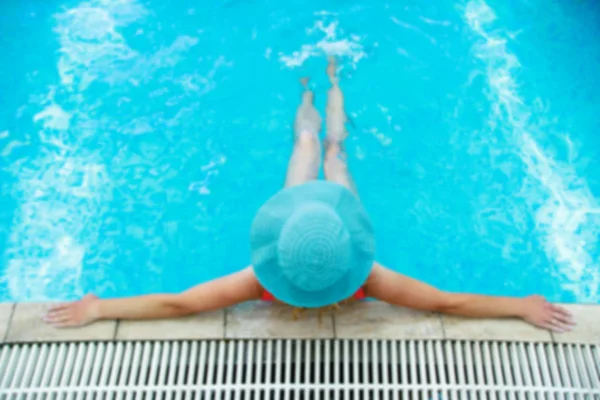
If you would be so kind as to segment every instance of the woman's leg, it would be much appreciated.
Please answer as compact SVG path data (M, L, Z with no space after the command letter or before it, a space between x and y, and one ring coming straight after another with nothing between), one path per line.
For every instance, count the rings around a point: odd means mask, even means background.
M338 79L336 76L336 66L334 58L330 58L327 72L332 86L328 92L326 112L326 128L324 172L327 180L333 182L343 185L358 196L357 190L348 168L347 163L347 155L344 149L344 141L348 135L345 125L347 121L347 117L344 108L344 99L343 94L338 84Z
M321 161L321 147L318 135L321 127L321 118L318 112L314 106L314 96L313 92L309 90L307 85L308 79L306 78L301 81L305 89L302 95L302 100L300 105L297 110L294 126L294 148L289 163L285 183L285 187L300 185L309 181L317 179Z

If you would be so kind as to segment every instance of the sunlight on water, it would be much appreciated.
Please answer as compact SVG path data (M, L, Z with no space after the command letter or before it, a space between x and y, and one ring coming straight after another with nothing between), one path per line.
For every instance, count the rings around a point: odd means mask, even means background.
M569 163L559 163L537 143L535 138L544 135L543 128L537 127L535 121L539 116L521 99L515 76L521 66L516 56L506 49L507 39L492 28L496 17L494 11L483 1L469 1L465 9L465 17L470 27L481 39L474 47L474 55L485 63L492 105L491 123L508 135L513 147L527 167L527 175L520 195L525 197L535 215L536 227L549 257L557 262L556 278L564 282L561 275L565 275L570 283L564 285L566 290L573 291L577 298L585 302L595 302L600 295L600 264L594 256L598 250L597 240L600 235L600 207L590 191L586 179L578 176L572 165L577 159L571 159ZM574 153L569 137L565 132L564 139L570 153Z
M7 272L11 297L17 301L57 299L66 291L79 296L83 294L80 281L86 249L95 246L102 216L111 197L112 184L100 155L84 145L86 138L102 134L108 121L96 121L85 97L85 89L95 80L113 81L127 76L115 77L114 70L119 61L126 61L136 57L136 53L130 49L115 28L143 15L143 9L132 2L100 1L82 4L56 16L60 58L57 67L60 77L60 86L51 88L41 105L45 107L34 116L34 120L42 125L38 135L43 147L35 159L27 165L13 164L13 174L18 177L17 191L22 200L6 252L9 258ZM64 110L54 99L58 91L73 110L72 114Z

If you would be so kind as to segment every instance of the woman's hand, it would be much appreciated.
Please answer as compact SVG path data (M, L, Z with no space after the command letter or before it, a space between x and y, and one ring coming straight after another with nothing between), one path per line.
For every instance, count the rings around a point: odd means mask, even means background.
M91 323L99 319L99 305L100 301L98 297L91 294L89 294L79 300L74 302L58 304L51 307L43 318L45 322L59 328L84 326Z
M534 295L522 299L523 306L521 315L522 319L536 326L560 333L570 331L575 324L571 313L564 308L550 303L541 296Z

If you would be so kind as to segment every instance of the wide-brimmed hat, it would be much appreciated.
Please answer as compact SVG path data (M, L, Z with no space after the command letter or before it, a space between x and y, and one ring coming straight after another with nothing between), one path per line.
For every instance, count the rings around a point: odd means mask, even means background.
M367 214L357 197L343 186L325 181L312 181L305 184L284 189L268 200L258 211L251 228L251 257L254 270L259 283L278 300L297 307L320 307L332 304L351 297L365 282L373 266L375 245L372 226Z

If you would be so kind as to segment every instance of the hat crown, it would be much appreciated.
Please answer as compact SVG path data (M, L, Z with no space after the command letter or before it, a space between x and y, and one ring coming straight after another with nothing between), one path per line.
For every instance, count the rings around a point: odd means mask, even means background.
M304 291L310 292L323 290L339 281L348 271L350 262L351 250L350 236L343 222L338 215L329 205L319 202L310 202L297 209L284 224L278 243L278 257L282 272L291 284Z
M374 253L374 238L369 218L357 197L344 186L326 181L313 181L285 188L269 199L259 210L253 222L250 234L252 253L252 265L256 278L262 287L280 301L298 307L323 307L351 297L366 281L373 267Z

